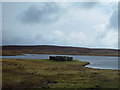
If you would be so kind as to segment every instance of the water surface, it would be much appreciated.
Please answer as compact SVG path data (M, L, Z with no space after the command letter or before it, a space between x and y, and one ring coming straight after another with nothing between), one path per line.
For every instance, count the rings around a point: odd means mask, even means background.
M86 61L90 62L90 64L85 66L86 67L94 68L98 69L120 69L120 68L118 68L118 61L120 57L105 56L90 56L76 55L55 55L41 54L23 54L25 55L11 56L3 56L1 57L0 55L0 58L8 58L23 59L49 59L49 56L68 56L73 57L74 60Z

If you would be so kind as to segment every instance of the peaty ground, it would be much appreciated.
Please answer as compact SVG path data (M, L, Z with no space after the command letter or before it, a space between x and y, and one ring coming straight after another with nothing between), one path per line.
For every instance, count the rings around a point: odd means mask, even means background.
M119 80L118 74L118 70L107 70L93 69L84 67L84 65L88 64L88 62L84 62L75 60L71 61L57 61L47 60L43 60L17 59L3 59L2 62L2 84L3 88L118 88L118 78Z

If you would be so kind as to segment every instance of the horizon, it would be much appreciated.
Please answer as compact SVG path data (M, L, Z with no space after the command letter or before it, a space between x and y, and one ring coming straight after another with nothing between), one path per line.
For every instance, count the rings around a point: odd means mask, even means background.
M100 48L92 47L94 48L90 47L92 48L88 47L82 47L72 46L68 46L58 45L60 46L56 45L32 45L34 44L30 45L26 45L20 44L22 45L3 45L0 47L5 46L29 46L27 47L32 46L47 46L60 47L67 47L80 48L93 49L102 49L115 50L120 50L120 49L116 49L108 48Z
M77 47L94 48L115 49L119 49L118 44L118 3L114 2L3 2L2 5L2 9L5 11L2 11L3 16L2 17L3 24L2 35L2 44L0 45L45 45L66 46Z

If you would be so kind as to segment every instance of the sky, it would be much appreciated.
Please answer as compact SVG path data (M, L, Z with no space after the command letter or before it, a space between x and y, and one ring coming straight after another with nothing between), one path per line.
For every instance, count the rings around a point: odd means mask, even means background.
M81 47L96 48L108 48L117 49L118 47L118 3L114 2L3 2L2 5L2 45L47 45L68 46Z

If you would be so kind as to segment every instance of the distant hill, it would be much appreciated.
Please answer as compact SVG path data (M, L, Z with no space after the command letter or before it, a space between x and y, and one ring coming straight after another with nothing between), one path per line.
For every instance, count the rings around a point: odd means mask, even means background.
M119 50L113 49L98 49L86 48L76 47L60 46L43 45L31 46L26 46L20 45L22 46L15 45L12 45L8 46L1 46L2 52L2 54L3 56L8 55L12 55L27 54L55 54L70 55L86 55L101 56L118 56L118 54Z

